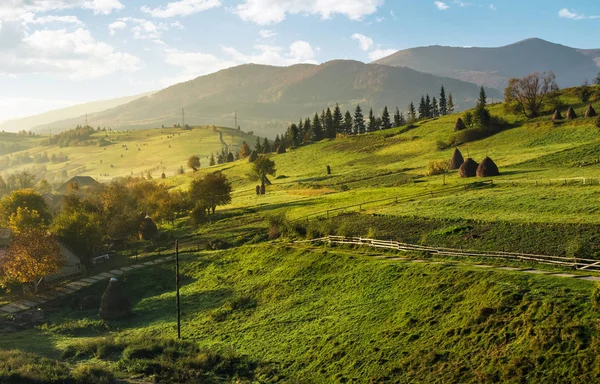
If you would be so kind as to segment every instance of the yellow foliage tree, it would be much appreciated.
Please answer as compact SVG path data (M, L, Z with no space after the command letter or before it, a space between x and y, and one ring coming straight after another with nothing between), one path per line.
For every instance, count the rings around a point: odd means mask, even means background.
M61 254L59 245L52 235L43 230L30 228L24 228L12 240L6 255L0 265L1 275L5 281L13 281L24 284L31 284L37 294L39 285L45 276L59 273L60 269L66 262L65 257Z
M45 226L37 210L31 210L26 207L18 207L16 212L12 214L9 218L9 228L12 230L13 234L17 235L24 230L29 229L44 228Z

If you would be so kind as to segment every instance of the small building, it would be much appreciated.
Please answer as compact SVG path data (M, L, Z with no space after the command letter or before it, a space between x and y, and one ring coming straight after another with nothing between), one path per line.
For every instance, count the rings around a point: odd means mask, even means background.
M49 192L42 194L42 198L48 206L53 213L58 213L61 209L64 196L56 194L48 193Z
M87 189L90 189L94 187L99 185L100 183L90 176L75 176L68 181L62 185L57 189L57 193L61 195L66 195L71 192L78 191L83 191Z
M85 267L82 263L80 257L71 249L65 245L61 243L59 243L61 253L66 260L66 264L61 268L59 274L52 275L45 277L45 281L49 282L74 275L80 274L85 272Z

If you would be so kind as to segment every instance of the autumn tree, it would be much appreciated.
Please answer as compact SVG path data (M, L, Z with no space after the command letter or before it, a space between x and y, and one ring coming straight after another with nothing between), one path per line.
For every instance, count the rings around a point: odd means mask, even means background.
M208 213L212 212L214 214L217 206L228 204L231 200L231 184L223 173L219 172L213 172L215 173L210 173L199 179L193 181L190 188L190 197L197 207L204 210Z
M239 154L240 152L240 157L244 157L242 158L248 157L251 153L252 152L248 144L244 141L241 146L240 149Z
M275 166L275 162L271 160L265 156L260 156L253 164L252 173L251 175L254 180L259 180L261 183L261 190L264 191L267 178L268 175L275 176L276 172Z
M194 155L190 157L187 162L187 166L193 170L193 172L196 172L200 166L200 160L198 156Z
M534 118L540 116L544 101L556 85L554 72L536 72L522 78L511 78L507 87L504 92L505 102L505 107L509 111L516 113L522 113L528 118Z
M1 274L5 280L3 284L14 282L31 285L37 294L38 288L44 277L59 273L62 266L66 264L66 260L62 254L59 245L53 236L46 231L41 229L33 229L29 228L21 232L13 238L7 252L0 265Z
M31 211L38 211L40 221L40 225L47 225L50 221L51 215L48 207L41 195L32 189L22 189L14 191L9 195L0 200L0 225L8 225L11 215L16 214L19 207L22 208L26 208Z

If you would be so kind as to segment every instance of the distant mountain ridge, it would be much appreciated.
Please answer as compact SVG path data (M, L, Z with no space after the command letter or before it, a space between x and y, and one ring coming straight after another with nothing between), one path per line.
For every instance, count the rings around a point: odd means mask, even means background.
M370 106L379 114L384 106L406 110L411 101L418 103L421 95L426 94L437 97L442 85L452 94L456 103L461 107L473 106L478 93L477 85L454 79L441 77L409 69L345 60L335 60L320 65L302 64L284 67L248 64L227 69L166 88L151 95L108 110L88 115L90 125L95 126L129 129L168 126L181 122L181 108L185 108L185 122L191 124L213 124L223 126L233 126L235 110L239 118L238 123L244 131L252 130L259 135L272 137L286 129L288 125L336 103L344 109L353 110L359 102L367 114ZM81 118L59 121L47 126L54 131L58 131L71 128L81 123ZM489 97L500 98L501 93L489 89Z
M391 55L373 62L377 64L406 67L432 74L454 78L497 89L503 91L510 77L521 77L537 71L552 70L556 75L559 86L566 87L581 85L586 79L591 82L600 69L600 49L581 49L573 48L536 38L532 38L501 47L489 48L472 48L437 46L421 47L399 51Z
M0 122L0 130L4 130L8 132L17 132L23 130L28 131L34 129L38 132L48 132L48 128L43 126L61 120L78 117L112 108L132 101L141 97L150 95L154 92L148 92L142 94L112 99L79 104L23 118L14 119ZM86 120L82 120L79 124L84 124Z

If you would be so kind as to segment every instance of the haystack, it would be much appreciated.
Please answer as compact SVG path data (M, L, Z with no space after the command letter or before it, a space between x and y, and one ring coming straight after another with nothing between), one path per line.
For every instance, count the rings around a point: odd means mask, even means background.
M461 152L456 147L455 150L452 156L449 164L449 168L450 170L454 170L459 169L464 162L464 159Z
M252 163L258 159L258 155L257 151L253 150L255 151L252 151L249 157L249 162Z
M569 108L566 115L567 120L572 120L577 118L577 116L573 108L571 107L569 107Z
M592 105L593 104L589 104L586 110L585 115L586 118L596 117L597 115L596 111L595 110Z
M454 131L460 131L466 129L466 127L462 119L459 117L456 122L454 127Z
M156 225L150 216L145 216L140 226L139 232L139 236L140 240L152 240L156 237L158 233L158 229Z
M461 178L474 177L477 175L477 170L479 165L473 159L469 158L467 158L467 160L460 166L459 171L459 175Z
M554 122L563 119L562 114L561 114L559 109L556 109L552 117L552 121Z
M114 277L110 279L109 284L101 298L99 314L101 319L106 320L118 320L130 316L132 313L132 308L131 303L119 281Z
M277 149L276 152L278 154L282 154L286 153L286 149L284 144L280 144Z
M490 158L486 156L477 168L476 173L477 177L486 177L497 176L500 174L498 168L491 158Z

